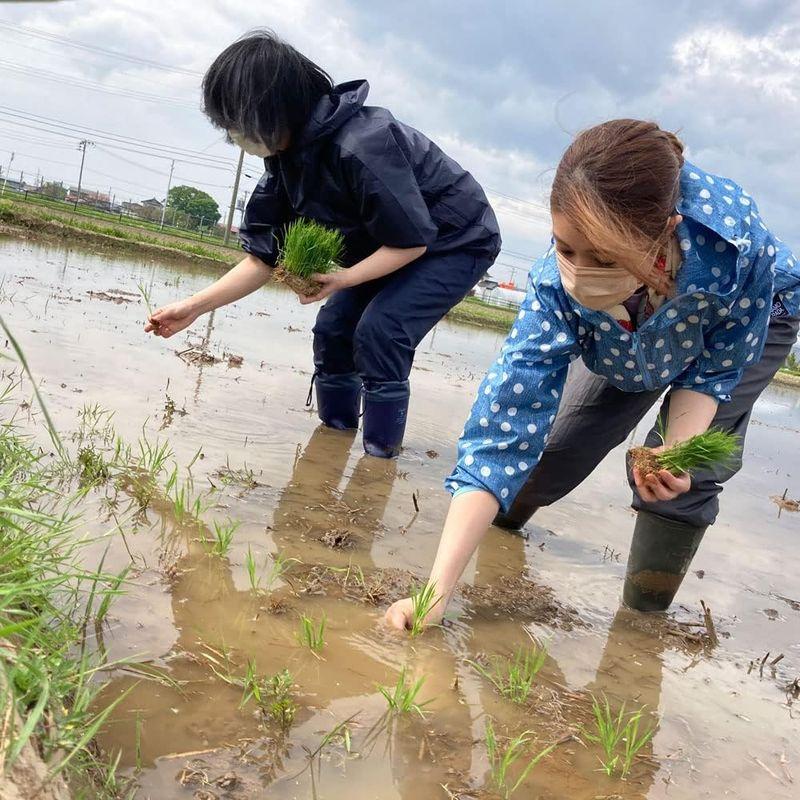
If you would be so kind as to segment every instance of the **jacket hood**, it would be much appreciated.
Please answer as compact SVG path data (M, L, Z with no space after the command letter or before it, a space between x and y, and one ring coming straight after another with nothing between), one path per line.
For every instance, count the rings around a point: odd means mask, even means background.
M334 133L362 108L366 100L369 90L369 83L365 80L354 80L336 86L319 100L306 125L298 138L297 146L304 146Z

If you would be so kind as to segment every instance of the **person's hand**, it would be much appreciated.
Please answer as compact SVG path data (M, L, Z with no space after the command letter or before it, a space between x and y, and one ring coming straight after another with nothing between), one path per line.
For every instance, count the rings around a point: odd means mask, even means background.
M336 291L351 286L352 284L346 271L340 271L323 274L314 273L310 279L322 285L321 289L315 296L299 296L300 303L305 305L324 300Z
M643 476L639 470L634 467L633 472L634 482L640 497L645 502L650 503L658 501L669 501L689 491L691 487L691 478L688 472L677 476L666 470L660 470L659 472ZM664 447L651 448L656 453L662 451Z
M167 339L192 324L201 313L189 300L181 300L158 309L150 316L144 327L144 331Z
M405 598L392 604L385 613L384 621L388 626L397 630L410 630L413 623L413 603L411 598ZM424 621L424 626L431 626L440 625L444 617L445 608L441 600L431 608Z

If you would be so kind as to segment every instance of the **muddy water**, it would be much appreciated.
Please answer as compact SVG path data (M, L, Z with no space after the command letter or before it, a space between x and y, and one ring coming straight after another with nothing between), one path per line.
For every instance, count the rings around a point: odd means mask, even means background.
M123 697L102 742L110 750L121 748L124 769L138 772L138 798L239 797L300 798L424 798L481 796L489 774L482 732L488 715L501 735L531 731L535 749L559 741L515 795L546 798L795 798L800 780L799 710L785 689L800 673L800 594L797 514L779 513L770 495L800 496L800 393L775 387L759 401L747 441L745 469L724 491L721 519L705 539L674 608L674 619L697 624L701 598L711 607L721 643L713 650L674 634L675 625L617 610L632 520L620 449L612 453L585 485L558 504L539 512L526 540L492 529L464 579L477 588L456 603L457 620L412 642L381 629L382 608L430 566L448 501L441 488L475 387L502 338L491 332L443 323L423 342L412 377L414 390L406 447L396 464L363 457L357 437L320 429L305 403L310 377L310 334L315 308L302 308L286 290L270 286L166 343L143 335L144 304L136 294L138 282L150 287L153 304L163 304L203 286L213 274L207 271L4 241L0 250L0 308L24 347L62 431L75 430L82 407L96 403L112 412L115 431L134 443L144 427L151 439L169 437L178 464L190 466L196 492L216 487L203 520L240 521L227 558L209 557L201 544L202 527L178 523L159 503L138 524L118 513L136 567L99 640L112 659L125 658L148 669L120 668L110 674L106 698ZM657 731L624 781L601 774L597 748L568 737L587 720L587 697L602 691L616 702L647 706ZM522 709L499 697L466 661L490 654L510 654L530 633L549 642L549 654L531 705ZM287 734L265 720L221 674L243 675L251 659L262 676L290 668L296 684L297 714ZM387 720L378 685L394 685L402 668L426 680L420 693L427 715ZM250 551L263 581L276 554L303 562L258 595L251 592L245 562ZM326 644L318 657L297 642L300 614L327 619ZM86 503L91 534L113 530L99 490ZM175 353L202 345L224 360L212 365L187 364ZM312 758L326 733L349 718L350 748L337 737ZM116 535L105 566L120 571L131 559ZM249 470L249 486L223 482L217 473L226 467ZM312 577L314 565L332 565L338 583ZM369 581L374 604L362 602L357 567ZM748 669L767 654L785 656L772 668ZM226 353L242 357L241 366L228 366ZM332 548L322 540L346 539L344 548ZM168 397L178 412L164 419Z

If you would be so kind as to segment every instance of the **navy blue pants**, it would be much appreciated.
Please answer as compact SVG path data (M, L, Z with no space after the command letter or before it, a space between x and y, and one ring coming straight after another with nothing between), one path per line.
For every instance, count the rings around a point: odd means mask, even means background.
M336 292L319 311L313 331L314 361L317 372L332 375L356 372L366 385L407 381L411 370L416 347L437 322L454 306L463 299L494 262L494 256L457 252L425 255L394 273L383 278Z

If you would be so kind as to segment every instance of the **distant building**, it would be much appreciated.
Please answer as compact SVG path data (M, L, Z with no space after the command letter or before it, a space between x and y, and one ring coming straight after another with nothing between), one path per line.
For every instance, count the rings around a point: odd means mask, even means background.
M160 210L163 208L163 204L155 198L152 198L141 201L140 205L146 208L152 208Z
M74 186L70 186L65 201L74 203L77 202L104 208L110 207L110 196L106 193L88 190L81 188L80 193L78 191L78 187Z

